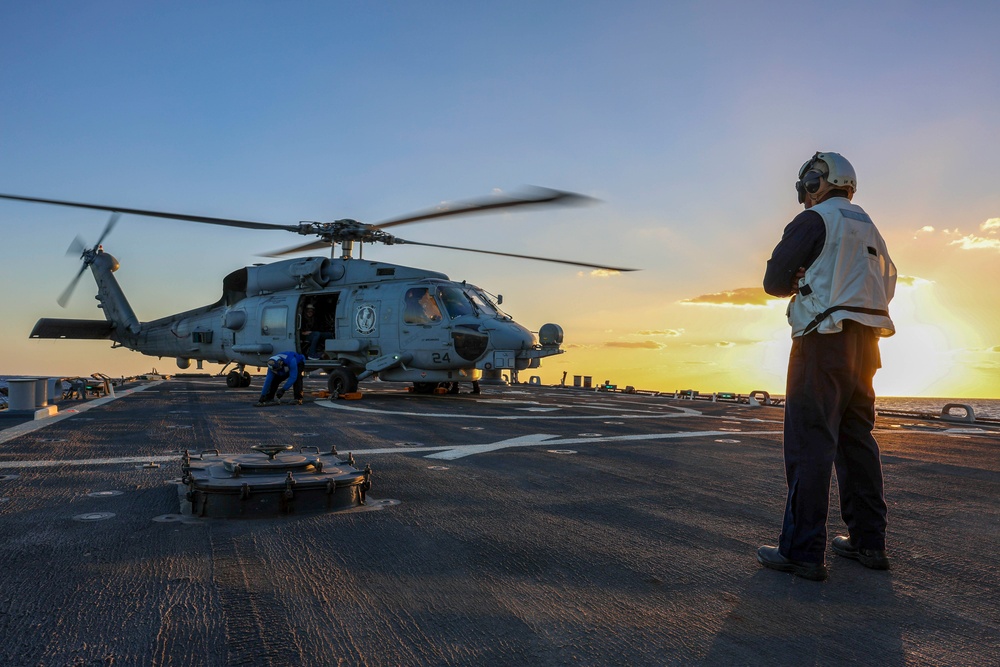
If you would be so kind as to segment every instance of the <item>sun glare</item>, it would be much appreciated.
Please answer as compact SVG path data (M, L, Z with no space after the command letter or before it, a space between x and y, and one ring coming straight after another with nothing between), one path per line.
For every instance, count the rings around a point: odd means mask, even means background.
M957 322L936 299L934 283L914 277L908 282L898 284L895 298L890 308L896 328L896 334L879 342L883 368L875 376L875 391L880 395L905 396L939 396L949 377L961 372L954 359L954 350L963 334Z
M898 332L892 337L880 341L882 367L876 375L874 383L877 394L891 396L936 396L942 392L934 390L953 370L952 355L949 349L947 336L939 327L928 324L904 323L897 322Z

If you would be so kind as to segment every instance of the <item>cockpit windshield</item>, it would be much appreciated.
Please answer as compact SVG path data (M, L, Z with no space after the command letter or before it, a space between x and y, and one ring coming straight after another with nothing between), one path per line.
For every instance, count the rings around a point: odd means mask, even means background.
M453 319L464 316L476 315L476 309L466 292L456 287L443 287L438 289L438 294L444 304L449 316Z
M457 286L445 285L433 290L451 320L465 317L486 318L504 317L503 313L478 289L471 286ZM422 288L418 290L412 288L407 295L408 301L412 299L411 293L419 292L426 300L432 290Z
M465 293L472 301L480 312L487 316L491 316L495 317L498 313L497 309L492 304L486 297L473 290L469 290Z

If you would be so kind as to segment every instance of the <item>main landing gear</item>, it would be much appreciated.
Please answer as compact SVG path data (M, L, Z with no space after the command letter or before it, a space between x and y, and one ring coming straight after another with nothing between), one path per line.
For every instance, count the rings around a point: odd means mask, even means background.
M251 375L246 371L242 365L237 368L230 371L226 376L226 383L228 388L243 388L251 386Z
M348 369L342 367L338 367L329 371L328 390L329 388L330 398L335 399L342 395L356 392L358 387L358 380L356 375Z

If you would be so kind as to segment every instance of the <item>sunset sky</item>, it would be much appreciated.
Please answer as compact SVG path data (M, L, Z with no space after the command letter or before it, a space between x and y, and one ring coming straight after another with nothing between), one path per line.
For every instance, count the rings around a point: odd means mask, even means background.
M760 286L766 262L784 227L799 211L793 186L799 166L817 150L840 152L854 164L860 181L856 201L876 220L901 275L891 312L899 333L884 341L876 389L885 396L1000 397L1000 54L995 45L1000 6L993 3L887 2L284 2L66 2L0 3L0 192L278 223L349 218L374 222L438 204L537 185L584 193L600 201L590 206L449 219L413 225L398 234L411 240L637 267L641 272L602 276L565 266L414 247L364 248L366 258L438 270L504 295L504 309L532 330L553 321L565 328L567 354L542 362L542 381L557 382L564 372L646 389L782 393L790 339L782 301L766 297ZM55 301L80 267L65 251L77 233L92 244L108 218L98 212L1 201L2 375L176 372L175 362L110 348L106 341L30 341L27 336L38 317L100 318L89 273L64 311ZM226 273L303 239L289 235L125 216L104 246L122 262L117 276L141 321L214 302Z

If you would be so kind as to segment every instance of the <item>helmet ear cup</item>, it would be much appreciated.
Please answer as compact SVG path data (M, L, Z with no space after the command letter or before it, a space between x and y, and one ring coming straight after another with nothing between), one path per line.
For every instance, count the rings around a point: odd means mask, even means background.
M824 164L820 157L821 153L817 151L807 162L803 164L799 171L799 179L795 185L798 196L798 202L804 205L806 194L814 194L818 192L821 186L822 177L826 176L824 172L816 168L817 162Z
M802 178L803 187L805 191L811 194L815 194L820 189L821 181L824 176L824 174L816 170L809 170Z
M798 202L801 204L805 202L805 197L806 193L810 194L814 194L818 192L821 186L824 175L822 172L811 169L804 173L796 183L796 190L798 194Z

